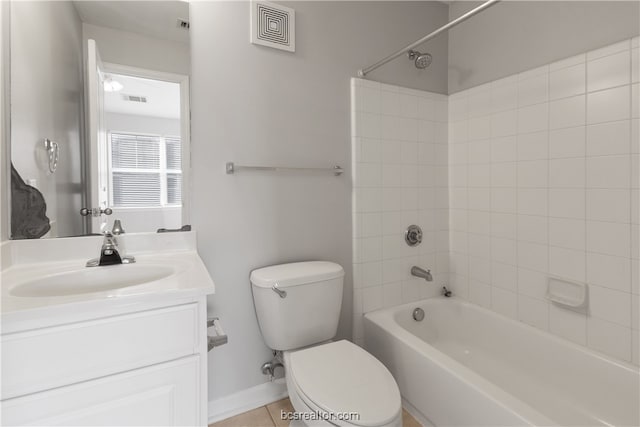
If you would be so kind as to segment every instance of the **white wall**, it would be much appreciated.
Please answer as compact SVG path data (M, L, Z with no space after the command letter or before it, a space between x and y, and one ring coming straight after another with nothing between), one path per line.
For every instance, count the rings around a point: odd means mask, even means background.
M352 113L354 127L352 163L353 171L353 208L354 340L359 344L363 341L362 313L438 295L443 285L448 285L449 274L447 159L447 96L352 78ZM411 248L405 243L404 232L410 224L419 225L423 231L423 243ZM410 273L412 265L432 270L433 283L414 277Z
M175 119L135 115L131 114L126 114L107 112L105 115L105 123L107 131L121 131L138 133L157 134L169 136L179 136L181 131L180 126L180 119Z
M450 97L450 208L452 285L455 293L497 312L625 361L639 362L639 298L638 247L640 214L638 210L640 137L638 133L639 97L638 37L582 54L460 92ZM589 314L581 314L550 303L546 298L547 278L552 276L589 284Z
M123 65L152 70L186 75L190 75L190 51L189 44L154 38L139 34L83 23L82 27L84 40L91 39L96 40L102 61Z
M35 179L35 186L43 193L47 206L47 215L52 223L51 236L81 235L82 229L79 213L81 206L81 186L80 165L81 157L80 136L83 94L81 22L71 1L50 2L22 1L11 3L12 36L11 41L11 157L17 170L25 180ZM43 143L45 137L60 143L60 155L57 171L53 175L49 173Z
M640 31L640 3L636 1L504 1L482 12L449 32L449 94L587 51L638 35ZM454 19L482 2L456 1L450 4L449 19Z
M249 2L191 2L192 90L192 122L193 224L198 232L199 251L216 283L216 295L210 298L210 313L220 316L229 336L229 343L210 352L209 387L211 400L267 381L259 366L271 357L258 328L248 278L251 270L266 265L299 260L320 259L336 261L347 270L339 337L351 337L352 309L351 257L350 104L349 80L361 68L447 21L447 5L433 2L311 2L287 2L296 10L296 54L249 44ZM425 72L418 71L406 60L390 64L376 75L403 84L442 93L446 92L446 39L431 44L435 59L433 67ZM250 164L305 166L342 165L347 171L342 177L252 173L224 174L226 161Z
M107 218L107 229L111 229L115 220L120 219L125 232L154 232L160 228L176 229L182 227L182 207L166 207L164 208L113 208L113 214ZM105 114L105 122L107 131L131 132L135 133L158 134L168 136L180 135L180 119L161 118L109 112Z

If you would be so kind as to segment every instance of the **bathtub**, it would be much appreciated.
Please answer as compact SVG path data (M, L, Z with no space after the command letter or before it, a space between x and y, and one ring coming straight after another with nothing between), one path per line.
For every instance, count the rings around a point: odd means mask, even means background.
M623 426L640 424L640 373L638 367L615 360L459 299L438 297L365 314L364 323L365 347L388 367L398 383L403 399L427 421L437 426L470 426L563 425L584 426L607 425ZM417 306L425 311L424 321L413 321L412 312Z

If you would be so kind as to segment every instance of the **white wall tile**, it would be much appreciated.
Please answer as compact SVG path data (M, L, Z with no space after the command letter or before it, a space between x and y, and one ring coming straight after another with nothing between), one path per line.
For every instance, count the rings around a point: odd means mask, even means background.
M582 126L577 127L560 129L550 131L549 136L549 158L555 158L581 157L585 156L585 128Z
M499 112L491 115L491 137L497 137L515 135L517 132L518 114L516 109Z
M551 246L549 250L549 273L554 276L579 282L584 282L586 278L586 255L584 251L555 247Z
M505 137L492 138L491 142L491 162L511 162L517 160L517 141L516 136L509 136Z
M543 244L548 244L548 218L544 216L518 215L518 240Z
M547 288L547 272L541 272L524 268L518 268L518 292L523 295L525 295L539 299L545 299Z
M498 81L492 85L492 110L496 112L515 109L518 105L518 86L516 81L508 81L504 82Z
M549 109L550 118L549 121L549 129L558 129L562 128L580 126L585 124L585 109L586 107L584 95L583 95L551 101Z
M517 175L516 162L510 162L508 163L496 163L491 165L491 184L493 188L500 187L515 187Z
M538 299L531 298L526 296L520 295L518 298L518 316L520 321L543 330L548 330L549 326L549 303Z
M551 188L549 191L549 216L553 217L562 218L585 219L585 203L586 195L585 190L579 189L561 189Z
M383 307L383 297L382 286L372 286L374 287L369 287L362 290L363 306L363 310L365 313L371 311L379 309Z
M517 247L518 266L525 268L542 272L548 271L548 259L549 247L546 245L519 241Z
M491 294L491 308L498 313L513 319L517 319L517 297L516 293L502 289L494 287Z
M630 152L630 133L631 129L629 121L625 121L610 122L596 125L588 126L587 131L586 143L587 155L592 156L608 155L627 154Z
M565 158L563 159L551 159L549 163L549 185L554 188L585 188L585 169L586 167L585 158Z
M594 317L590 317L588 321L588 346L593 349L620 359L627 361L631 361L631 329Z
M546 216L548 213L548 191L546 188L542 189L538 188L522 188L518 190L517 199L517 213L520 215L535 215Z
M585 250L586 246L586 221L581 219L553 218L549 218L549 244L553 246L581 250Z
M488 284L480 282L476 280L470 280L468 286L468 292L470 301L476 304L487 308L491 308L491 286Z
M546 188L548 185L548 162L545 160L536 160L532 161L524 161L518 162L517 167L518 176L517 177L517 184L519 188Z
M629 85L605 90L587 94L587 123L591 124L628 119L630 116L630 90Z
M517 109L518 110L518 126L517 128L519 133L527 133L540 131L548 129L549 121L548 119L549 107L548 103L543 103Z
M595 221L587 221L587 230L586 247L587 251L597 253L614 256L629 257L631 249L631 229L629 224L612 223Z
M637 83L640 79L640 75L639 52L639 48L635 48L631 50L631 60L632 64L631 75L631 80L633 83Z
M542 132L538 132L523 134L517 136L517 154L518 160L534 160L547 159L549 151L549 142L547 130Z
M589 307L590 311L590 315L623 326L631 328L631 305L629 301L629 293L619 291L597 286L589 286L589 292L590 302Z
M586 158L586 185L590 188L606 188L610 189L617 188L629 188L631 176L629 156L599 156Z
M491 239L491 252L492 260L498 262L510 265L517 265L517 242L514 240L495 237Z
M582 345L586 345L587 341L587 320L585 315L552 304L548 307L550 308L549 317L549 328L552 333L569 340Z
M630 209L631 195L630 190L618 189L588 189L586 193L586 219L591 220L628 223L630 222Z
M521 107L546 102L548 101L549 77L547 73L543 73L532 77L518 81L518 106Z
M498 262L493 262L491 265L491 284L496 287L515 292L517 291L518 280L517 267L515 266Z
M611 55L593 60L587 61L587 88L589 92L610 88L630 83L630 52L627 50Z
M472 164L467 166L468 174L468 185L470 188L483 187L491 187L491 164Z
M469 143L468 148L468 160L469 164L474 164L489 163L491 160L491 140L482 140L480 141L476 141Z
M592 253L587 253L587 266L586 271L588 283L628 293L631 292L631 260L626 257L621 257Z
M515 188L491 188L491 210L495 212L506 213L516 213L517 209L517 194Z
M492 212L491 215L491 236L496 237L510 239L515 240L517 237L517 215L511 214Z
M549 87L550 97L551 100L578 95L585 93L585 81L586 77L585 64L581 63L576 65L564 68L550 73Z

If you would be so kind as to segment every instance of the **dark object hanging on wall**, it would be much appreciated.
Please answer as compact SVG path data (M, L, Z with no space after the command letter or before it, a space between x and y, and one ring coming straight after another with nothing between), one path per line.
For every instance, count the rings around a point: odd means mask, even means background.
M45 235L51 228L49 219L46 215L46 203L41 192L35 188L26 184L12 164L11 165L11 239L30 239L39 238Z

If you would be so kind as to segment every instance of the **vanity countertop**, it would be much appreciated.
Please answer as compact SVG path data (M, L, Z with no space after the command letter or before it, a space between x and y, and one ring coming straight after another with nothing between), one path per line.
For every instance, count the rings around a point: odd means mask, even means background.
M2 334L55 325L75 322L95 318L98 311L103 317L189 302L197 297L214 293L215 286L195 248L195 232L171 236L154 235L126 237L127 255L135 255L136 263L99 267L85 267L87 260L98 253L102 241L100 236L51 240L36 242L13 241L8 244L15 244L4 256L0 287ZM51 295L46 292L46 280L51 279L65 287L65 277L72 277L81 283L85 276L88 282L99 280L106 283L112 278L127 281L130 271L132 279L118 287L97 287L88 292L84 290L68 292L63 289L59 294ZM44 282L27 296L18 291L26 283ZM141 271L155 276L137 282L135 276ZM61 249L74 247L66 253ZM56 242L62 247L55 249ZM42 296L37 292L44 290ZM96 286L94 282L87 286Z

